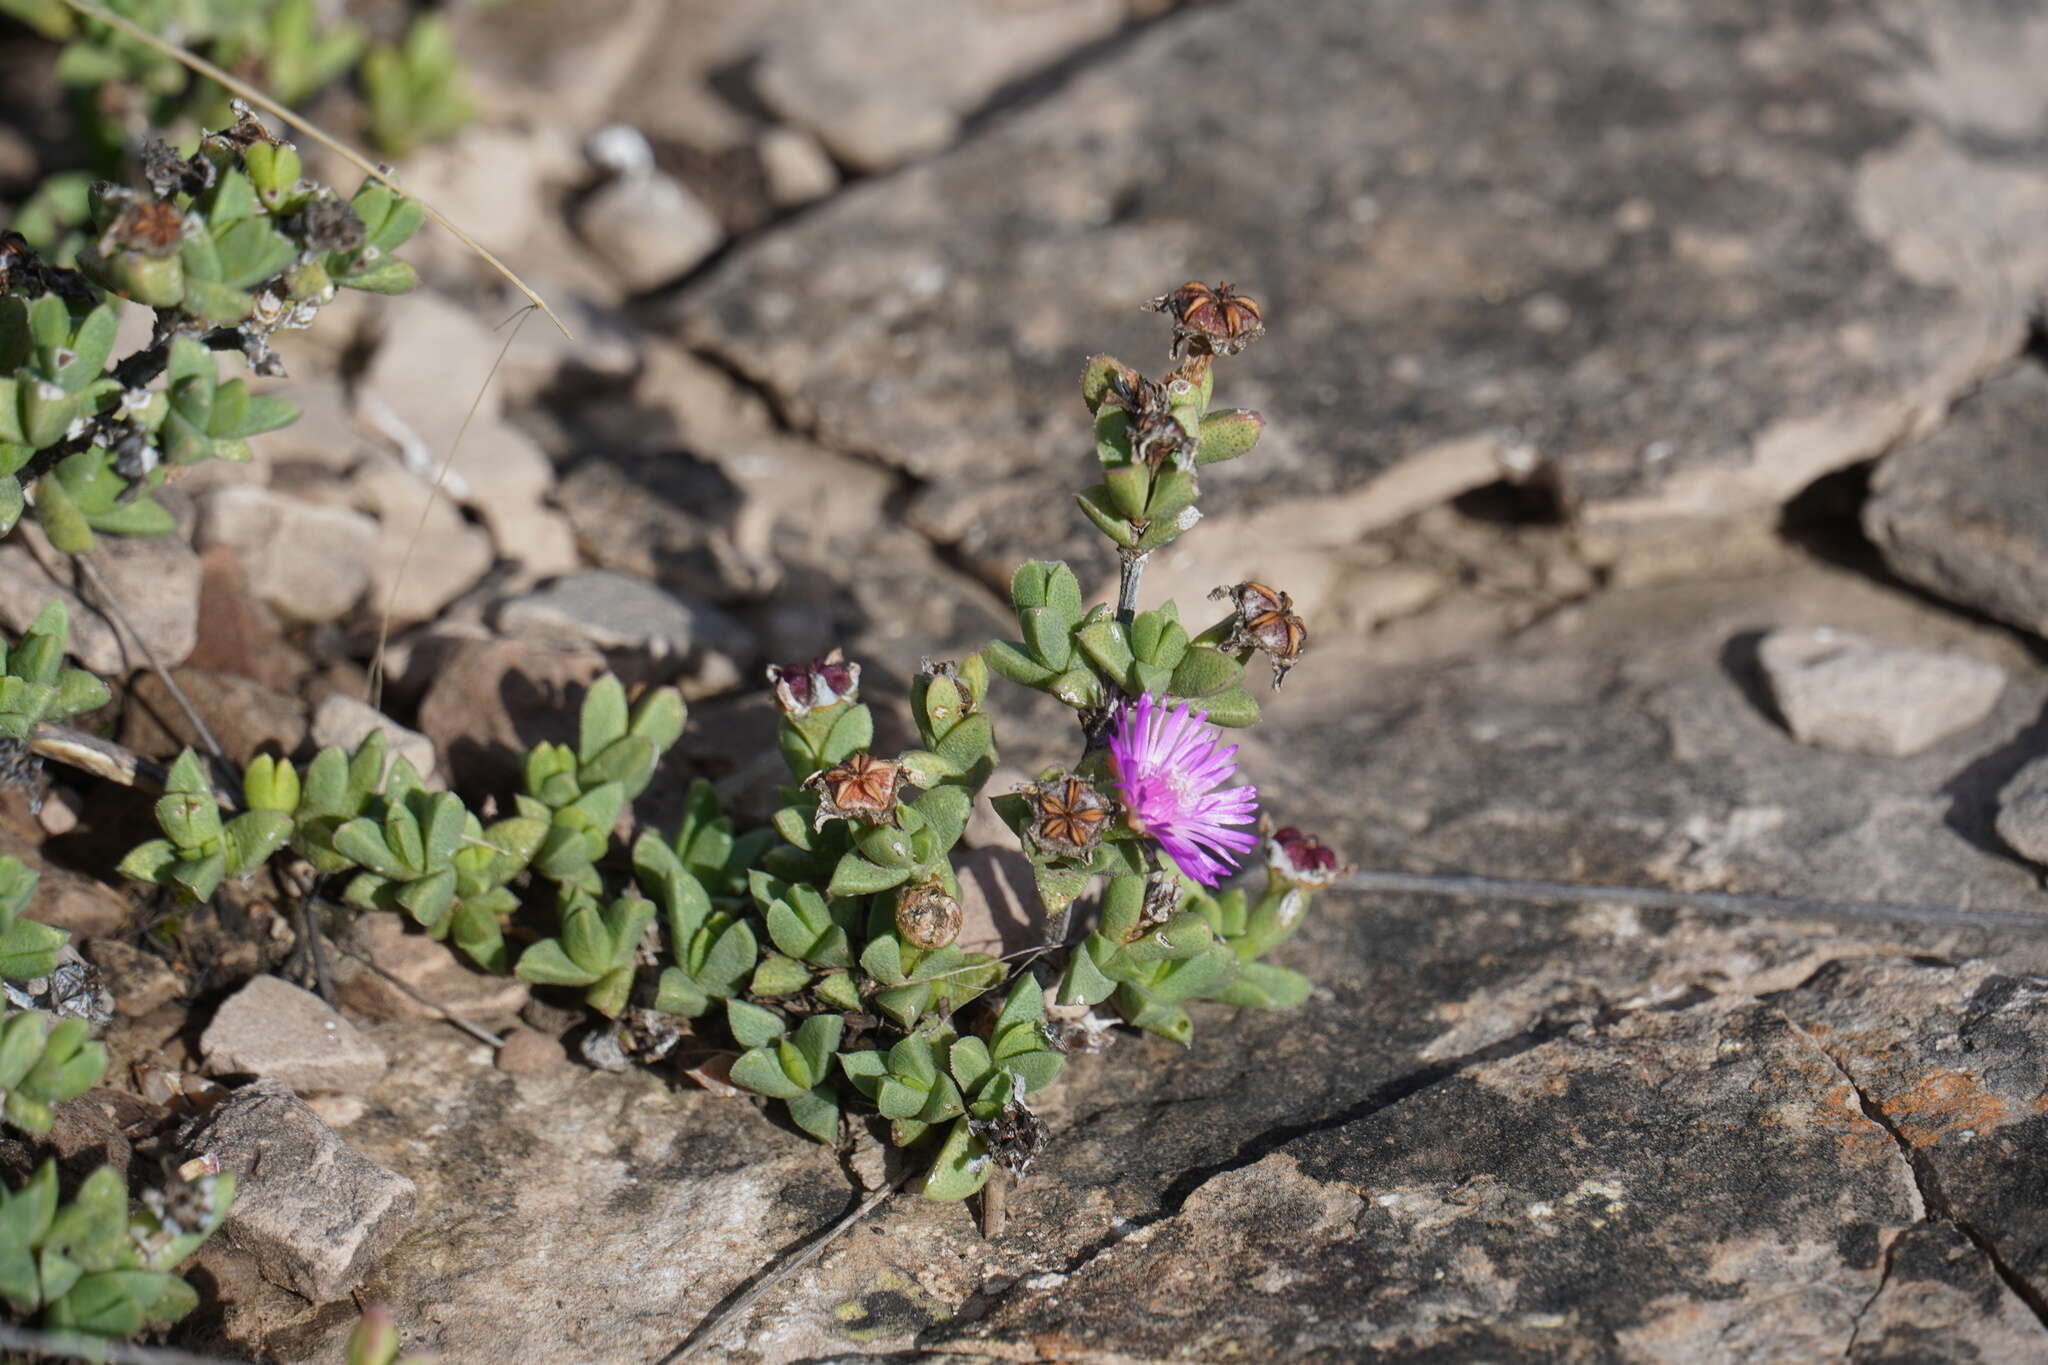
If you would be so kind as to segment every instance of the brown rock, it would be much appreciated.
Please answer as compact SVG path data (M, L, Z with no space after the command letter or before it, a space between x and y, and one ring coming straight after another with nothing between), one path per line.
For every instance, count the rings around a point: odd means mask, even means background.
M563 652L515 641L477 641L458 646L444 661L419 707L419 726L447 759L452 780L458 785L497 786L516 781L518 760L528 748L542 740L573 743L582 691L607 669L602 656L590 651Z
M277 692L290 689L304 670L304 660L285 638L276 614L248 592L239 554L224 543L210 547L201 553L202 573L199 638L187 663L190 667L249 678Z
M222 1004L199 1041L209 1071L216 1075L252 1074L280 1082L297 1091L356 1092L374 1083L388 1065L384 1050L313 994L271 975L257 976Z
M252 486L234 486L210 491L203 500L199 539L202 547L225 544L234 548L246 572L249 588L259 599L291 618L318 624L338 619L357 605L369 585L371 561L379 529L375 520L348 508L309 502L285 493Z
M567 1068L569 1064L567 1052L558 1039L531 1029L515 1028L506 1033L504 1044L496 1054L496 1067L507 1074L526 1076L543 1075Z
M378 461L355 473L351 483L363 506L378 518L377 547L366 557L371 581L370 607L380 618L388 610L397 625L426 620L477 582L489 568L494 556L489 535L462 518L457 503L444 492L436 494L429 481L392 463Z
M180 1148L187 1156L210 1154L239 1181L234 1206L221 1228L223 1237L255 1256L265 1277L318 1304L346 1295L397 1242L413 1222L417 1196L413 1182L358 1155L281 1081L265 1079L234 1093L180 1133Z
M303 743L308 729L305 709L298 700L240 676L182 667L172 673L183 692L231 761L243 765L257 753L268 751L291 754ZM188 746L204 752L206 747L185 712L154 672L139 675L129 690L121 742L147 756L169 758Z
M487 1024L515 1017L530 998L528 984L515 978L494 976L473 969L454 949L409 929L399 915L373 912L360 915L350 932L351 945L421 998L475 1022ZM338 963L335 975L338 998L346 1007L373 1019L437 1019L441 1014L349 956Z
M112 994L116 1011L123 1016L135 1018L147 1015L185 993L185 985L162 959L120 939L98 939L85 944L85 955L102 973L106 987Z
M151 538L102 537L94 561L136 634L115 626L110 615L89 604L100 600L89 583L74 589L73 567L50 544L32 520L25 520L0 548L0 627L19 634L50 601L62 601L70 612L71 652L85 668L103 675L120 675L147 662L143 645L163 665L171 668L185 661L197 639L200 567L197 555L180 535Z
M121 934L133 924L136 908L132 898L120 889L63 868L43 864L35 895L23 917L66 930L76 941Z

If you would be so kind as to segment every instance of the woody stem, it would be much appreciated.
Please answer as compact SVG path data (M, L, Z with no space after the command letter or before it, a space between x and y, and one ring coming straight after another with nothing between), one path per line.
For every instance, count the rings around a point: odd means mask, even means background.
M1136 551L1124 550L1120 558L1120 579L1118 597L1117 620L1127 626L1132 622L1136 613L1139 586L1150 551Z

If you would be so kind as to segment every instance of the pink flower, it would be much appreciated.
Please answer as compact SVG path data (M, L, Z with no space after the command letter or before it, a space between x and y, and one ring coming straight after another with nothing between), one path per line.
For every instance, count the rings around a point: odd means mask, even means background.
M1237 863L1236 856L1257 845L1254 834L1228 827L1251 824L1255 816L1256 788L1249 785L1219 790L1236 772L1236 746L1221 746L1221 731L1206 723L1206 712L1191 713L1186 702L1169 710L1148 693L1124 707L1115 722L1110 741L1113 768L1129 826L1155 839L1184 874L1205 887L1215 887Z

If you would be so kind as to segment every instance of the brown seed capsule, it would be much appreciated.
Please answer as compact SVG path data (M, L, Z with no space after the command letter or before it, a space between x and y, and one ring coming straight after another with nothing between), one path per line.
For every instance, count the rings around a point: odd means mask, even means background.
M836 648L820 658L787 665L771 664L766 671L782 712L792 717L801 717L813 710L845 700L857 700L861 665L844 660L842 651Z
M1116 400L1130 412L1129 435L1132 457L1155 471L1165 465L1181 467L1191 464L1196 445L1172 411L1165 385L1141 376L1133 387L1119 389Z
M963 923L963 910L957 900L947 894L941 882L935 879L906 887L898 896L895 913L896 930L904 940L922 949L936 949L951 945L957 938Z
M1025 784L1016 789L1034 809L1035 821L1028 834L1041 851L1058 856L1076 856L1087 852L1098 844L1114 813L1114 804L1083 779L1066 773L1035 784Z
M132 200L122 208L105 235L106 249L133 249L149 256L164 257L176 251L183 239L184 217L172 204L159 200Z
M898 763L877 758L861 750L834 767L812 774L802 785L820 793L820 804L813 826L821 828L827 820L835 818L856 819L868 824L896 823L901 769Z
M1185 350L1232 356L1261 336L1264 330L1261 307L1254 298L1236 293L1228 282L1213 288L1199 281L1191 281L1173 292L1150 301L1149 307L1169 314L1175 321L1175 335L1171 355L1178 356Z
M996 1115L988 1119L968 1118L968 1131L984 1143L992 1160L1012 1176L1022 1177L1044 1145L1045 1129L1023 1095L1015 1093Z
M1277 689L1305 650L1309 636L1304 620L1293 611L1291 595L1255 581L1215 588L1209 595L1212 600L1231 600L1237 613L1223 647L1228 650L1258 649L1273 659L1273 686Z

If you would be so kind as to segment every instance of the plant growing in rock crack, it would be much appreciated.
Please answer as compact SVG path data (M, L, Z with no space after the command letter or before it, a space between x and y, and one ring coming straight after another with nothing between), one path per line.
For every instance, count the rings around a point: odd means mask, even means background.
M1311 983L1266 957L1298 929L1313 894L1341 874L1336 854L1293 828L1254 834L1256 790L1234 785L1236 753L1219 730L1258 719L1244 670L1258 652L1271 657L1275 688L1302 654L1309 633L1286 592L1252 581L1219 587L1220 618L1191 631L1172 602L1138 609L1145 562L1197 523L1202 469L1250 451L1264 422L1255 412L1211 409L1213 365L1261 333L1259 306L1234 290L1191 284L1153 303L1173 317L1175 369L1158 381L1104 356L1082 374L1102 479L1078 495L1083 512L1115 545L1121 567L1118 601L1089 606L1069 565L1034 561L1018 568L1010 590L1022 638L921 670L910 691L916 746L891 756L878 751L858 665L837 653L768 670L780 714L776 743L791 778L769 828L737 832L709 785L694 784L675 832L632 827L632 805L684 729L685 707L673 689L651 688L634 702L612 677L589 688L575 746L543 744L526 754L513 816L490 823L453 793L433 792L374 735L350 754L328 749L305 770L264 758L244 777L242 814L224 816L195 758L181 758L157 815L166 835L129 855L128 874L200 898L285 851L342 888L342 903L399 910L485 967L580 995L607 1023L584 1047L601 1064L724 1050L731 1083L785 1104L794 1125L824 1142L838 1138L849 1113L877 1116L895 1143L928 1150L927 1196L954 1200L976 1192L997 1168L1021 1173L1044 1140L1031 1099L1055 1079L1073 1045L1093 1046L1109 1026L1093 1008L1178 1042L1191 1037L1193 1000L1264 1009L1299 1005ZM1048 920L1046 976L965 947L956 852L998 752L987 692L995 675L1054 696L1077 714L1077 757L993 801L1029 861ZM1220 885L1251 850L1262 847L1267 882L1256 896ZM1078 943L1066 944L1069 918L1098 885L1097 914Z
M39 1314L45 1328L103 1337L129 1337L150 1326L173 1323L198 1305L197 1293L173 1272L220 1226L234 1198L234 1176L205 1174L190 1182L175 1177L162 1188L149 1188L131 1204L128 1186L118 1169L104 1165L87 1177L68 1203L60 1198L57 1165L52 1158L22 1188L0 1196L0 1298L21 1315Z
M215 353L239 352L257 377L284 373L270 343L275 332L308 327L340 288L401 294L416 283L412 268L392 254L422 222L420 206L371 181L350 200L304 178L297 151L240 108L234 126L204 136L188 158L155 141L141 152L144 189L95 184L88 197L91 232L71 268L45 259L18 233L0 234L0 535L10 531L28 507L55 546L69 554L89 551L97 533L149 535L173 530L172 514L151 496L173 471L211 459L248 460L247 439L297 420L298 411L281 397L252 392L244 379L220 380ZM113 360L121 300L153 308L156 327L147 347Z

